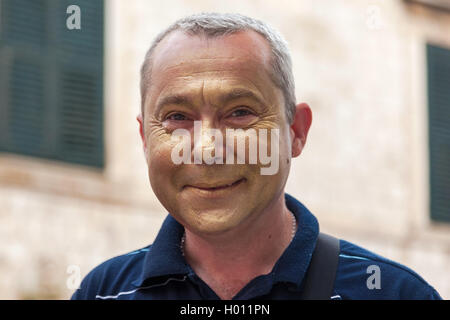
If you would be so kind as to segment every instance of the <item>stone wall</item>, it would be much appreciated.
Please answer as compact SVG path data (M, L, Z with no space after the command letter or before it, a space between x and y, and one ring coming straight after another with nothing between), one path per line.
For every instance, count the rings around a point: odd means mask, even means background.
M73 291L67 287L71 274L67 272L69 266L78 266L82 277L96 265L108 258L145 246L152 242L166 214L149 186L136 118L139 108L139 70L144 54L153 38L160 30L179 17L201 11L239 12L268 22L281 31L291 47L298 100L309 103L313 111L313 123L303 155L293 161L287 192L297 197L319 217L322 230L358 244L408 266L419 273L446 298L450 298L450 225L430 222L428 206L427 120L425 42L430 41L450 48L450 39L444 30L450 30L450 13L402 1L285 1L193 1L171 0L157 1L137 0L131 1L107 0L105 11L105 124L106 166L103 171L45 160L0 153L0 298L68 298Z

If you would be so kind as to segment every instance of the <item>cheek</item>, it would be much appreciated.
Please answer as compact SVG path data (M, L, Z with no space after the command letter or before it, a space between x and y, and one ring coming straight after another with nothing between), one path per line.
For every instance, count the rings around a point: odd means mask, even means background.
M293 141L292 136L289 130L285 130L285 131L281 137L280 135L280 167L283 166L283 167L288 166L290 167L290 164L292 156L292 145Z
M173 147L171 144L166 141L155 141L155 143L148 143L147 155L148 161L148 168L149 178L152 185L156 193L158 189L166 189L175 182L176 178L177 167L171 159L171 154ZM152 141L151 137L148 141Z
M289 130L285 130L281 136L280 137L280 146L279 151L280 155L279 159L280 163L280 169L286 177L286 179L289 173L291 164L292 152L292 139Z
M275 185L283 185L286 181L289 174L290 169L291 149L291 143L290 139L289 132L286 128L280 127L278 136L275 140L270 139L267 141L268 145L267 148L271 157L271 164L272 170L266 172L275 172L275 174L269 175L263 175L262 178L267 181L268 184Z

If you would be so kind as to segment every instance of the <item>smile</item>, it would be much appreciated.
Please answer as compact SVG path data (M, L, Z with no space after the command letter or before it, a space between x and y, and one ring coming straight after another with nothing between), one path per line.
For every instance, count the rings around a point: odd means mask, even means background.
M185 185L184 189L195 191L201 195L208 196L218 196L229 192L235 189L246 181L245 177L238 180L230 183L218 183L214 184L208 183L197 183L193 185Z

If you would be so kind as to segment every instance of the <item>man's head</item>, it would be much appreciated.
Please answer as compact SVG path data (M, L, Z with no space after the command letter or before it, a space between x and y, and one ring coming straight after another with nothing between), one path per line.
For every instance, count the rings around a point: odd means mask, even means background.
M271 55L267 71L273 82L283 93L286 115L289 123L292 122L295 111L295 84L292 72L292 63L287 43L281 35L267 24L263 22L243 15L236 14L202 13L189 16L176 21L156 37L146 55L141 70L141 112L144 117L144 107L148 88L151 84L152 62L153 53L160 42L169 34L177 30L193 36L203 36L211 39L247 30L255 31L265 38L270 48Z
M271 30L265 24L239 15L203 14L182 19L160 35L150 49L142 68L142 115L138 117L152 188L162 204L177 220L194 232L205 233L218 233L227 231L254 220L258 214L274 204L282 195L290 167L290 159L301 153L311 121L311 112L306 104L295 105L290 59L287 50L275 50L272 44L277 42L282 48L285 44L275 31L270 31L272 41L254 29ZM221 131L224 137L226 129L243 129L236 139L243 138L248 130L279 130L279 139L275 148L269 136L260 146L267 146L267 151L278 150L279 169L274 175L261 175L262 163L250 164L176 164L172 161L172 152L175 146L172 137L175 130L183 129L192 134L194 130L194 121L202 121L202 130L215 128ZM285 56L286 60L282 64L275 55ZM253 27L237 27L243 24Z

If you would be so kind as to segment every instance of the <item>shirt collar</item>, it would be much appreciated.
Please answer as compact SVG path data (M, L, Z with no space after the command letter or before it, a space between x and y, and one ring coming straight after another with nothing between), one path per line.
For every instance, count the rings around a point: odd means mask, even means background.
M297 220L298 227L295 236L280 258L275 265L272 272L274 279L274 283L279 282L289 282L294 284L297 290L301 288L302 281L309 266L319 232L319 225L317 220L313 214L298 200L286 193L285 194L286 207L294 214Z
M311 259L319 231L319 226L317 220L314 216L304 205L289 194L285 193L286 206L296 217L298 226L297 231L292 241L275 265L271 274L273 277L274 282L288 282L292 283L299 289ZM154 283L159 281L164 282L169 276L184 275L188 274L191 269L187 264L181 252L180 245L182 236L185 228L180 224L169 214L164 221L160 230L154 242L145 256L141 274L133 283L136 286L141 286L145 283L150 282Z
M189 273L189 268L181 252L181 239L185 228L180 224L169 214L164 221L157 236L145 256L141 274L133 283L135 286L142 286L146 282L152 280L151 282L165 281L168 276L181 275Z

